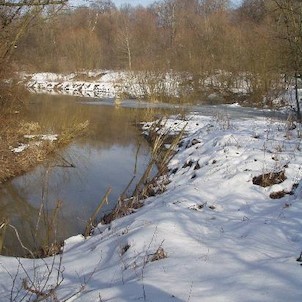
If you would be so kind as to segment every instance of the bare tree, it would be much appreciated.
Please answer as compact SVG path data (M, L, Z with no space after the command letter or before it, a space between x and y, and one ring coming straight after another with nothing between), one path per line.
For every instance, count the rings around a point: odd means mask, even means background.
M114 3L110 0L93 0L90 5L91 8L96 11L100 13L106 13L111 11L116 10L116 7Z
M3 70L3 67L9 60L13 51L17 46L18 42L28 29L32 21L46 8L51 6L56 7L55 11L61 9L67 2L67 0L22 0L18 1L8 0L0 0L0 40L1 44L0 49L0 65Z
M122 11L118 14L116 15L117 19L118 29L116 38L117 40L117 46L119 55L122 61L126 59L128 67L128 68L131 72L132 68L133 52L133 37L134 33L133 28L133 23L131 19L133 11L131 7L130 6L128 7L124 7Z
M257 23L259 23L263 21L266 16L268 12L267 10L267 6L265 0L243 0L242 4L238 10L239 13L241 18L247 20Z
M294 74L295 79L296 93L297 119L301 121L300 107L298 89L298 78L300 78L302 73L302 3L300 0L271 0L270 4L270 8L273 15L275 19L275 23L277 27L277 34L279 38L286 42L284 50L285 58L283 67L284 71L290 74Z

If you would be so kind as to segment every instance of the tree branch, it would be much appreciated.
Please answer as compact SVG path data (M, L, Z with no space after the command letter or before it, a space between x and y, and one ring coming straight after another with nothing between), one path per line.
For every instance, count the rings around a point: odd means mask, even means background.
M38 6L57 5L62 5L67 3L69 1L67 0L36 0L28 1L24 0L24 1L13 2L4 0L0 0L0 6L9 7L27 7Z

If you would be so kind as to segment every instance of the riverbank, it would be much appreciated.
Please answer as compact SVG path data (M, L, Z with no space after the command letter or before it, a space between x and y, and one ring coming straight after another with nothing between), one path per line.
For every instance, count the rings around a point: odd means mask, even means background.
M6 127L1 129L0 152L1 157L0 164L0 183L4 183L10 179L27 172L39 164L46 160L49 155L54 153L56 150L69 143L74 137L82 134L87 126L87 122L74 124L72 128L64 129L58 134L44 132L39 124L34 122L28 122L20 117L20 113L19 115L10 119L12 120L5 119Z
M169 102L181 105L190 104L215 104L238 103L244 106L249 106L261 108L295 109L296 106L294 86L289 83L283 83L280 78L280 87L275 89L269 96L262 95L254 96L250 81L244 74L230 82L226 80L224 72L217 72L216 76L206 77L196 93L194 92L196 87L192 86L192 80L190 75L173 72L164 73L158 72L138 72L103 70L96 70L94 71L85 71L74 73L60 74L47 72L41 73L21 73L17 76L21 79L21 83L32 93L54 94L70 95L89 98L102 99L115 99L118 106L124 99L130 99L147 100L154 103L163 102ZM299 93L302 94L302 89L299 89Z
M302 269L298 261L302 248L301 225L300 213L302 209L301 198L302 158L301 149L301 125L264 118L230 120L227 115L212 117L191 115L184 121L173 117L164 123L164 127L177 134L186 124L186 134L169 166L169 174L164 177L166 185L162 194L146 199L143 207L132 214L116 220L107 225L99 225L92 236L86 239L80 235L66 239L63 254L43 260L35 260L0 257L1 268L0 277L2 286L0 292L1 301L20 301L23 296L39 297L48 296L59 301L267 301L300 301ZM144 128L147 132L151 125L146 123Z
M60 243L65 239L84 232L87 222L98 207L102 197L109 187L112 189L108 201L102 208L98 216L97 221L101 219L104 214L108 214L116 204L121 194L130 196L135 189L137 183L142 176L150 160L150 147L143 137L136 124L140 122L162 114L167 111L157 110L126 108L116 108L112 106L105 106L100 102L96 104L83 104L84 100L74 97L43 95L32 95L29 101L27 119L35 121L45 129L50 129L55 133L76 121L87 120L90 124L85 130L85 134L72 140L70 144L58 149L44 162L23 175L1 185L0 203L3 207L1 213L3 217L11 218L10 223L18 229L20 237L25 245L38 255L42 257L40 248L48 245L54 241ZM16 238L15 234L8 227L4 248L2 254L13 256L24 256L28 253L23 251ZM46 239L49 231L47 221L40 219L39 210L42 206L45 212L44 218L48 215L51 225L51 240ZM54 222L54 210L59 199L61 206ZM151 175L155 174L157 169L152 169ZM39 233L36 226L39 221Z
M46 122L42 123L37 122L36 115L33 119L28 117L30 95L26 89L21 85L16 85L12 83L6 83L0 82L1 100L0 121L2 125L0 131L0 183L7 181L28 171L42 162L52 153L53 153L59 148L69 143L74 137L82 134L88 125L86 120L82 117L72 116L64 112L57 112L56 114L43 117Z

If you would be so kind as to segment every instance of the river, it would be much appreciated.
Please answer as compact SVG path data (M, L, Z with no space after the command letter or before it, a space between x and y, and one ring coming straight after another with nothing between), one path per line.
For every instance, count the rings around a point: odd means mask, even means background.
M26 117L29 121L34 121L40 124L46 133L55 133L71 127L82 121L89 120L89 126L85 135L74 140L67 147L60 149L55 156L26 174L0 185L0 217L8 217L10 222L17 230L24 245L33 250L53 240L62 241L71 236L84 232L87 221L95 210L106 192L110 188L109 202L102 209L98 218L112 210L121 194L133 177L134 181L127 191L129 196L148 165L150 158L150 147L143 137L136 124L142 121L156 118L165 113L172 113L176 106L164 104L151 104L130 100L123 102L123 106L116 108L112 99L97 100L71 96L32 94L28 105ZM186 106L175 108L188 111L225 118L247 118L259 116L276 117L281 118L279 113L235 106L217 105L202 105L198 106ZM10 228L6 233L3 254L8 255L24 255L24 250L21 246L14 230ZM56 211L58 204L60 209Z
M148 165L150 158L150 147L143 137L136 124L149 118L163 114L163 109L152 109L133 103L125 108L117 107L112 105L112 100L106 100L97 102L77 97L67 96L41 95L32 95L28 106L26 118L30 121L38 122L49 133L55 133L65 128L71 127L78 122L88 120L89 125L85 135L76 139L69 145L61 150L48 161L29 172L6 183L0 185L0 216L9 218L10 224L16 227L24 245L31 249L35 249L41 245L46 244L50 237L59 241L74 235L84 232L87 221L93 213L109 188L113 189L109 196L109 201L102 209L99 218L113 209L119 197L134 176L134 180L127 192L129 196ZM8 229L5 238L3 254L10 255L23 255L24 251L17 239L15 231ZM53 217L58 203L63 204L57 212L57 220Z

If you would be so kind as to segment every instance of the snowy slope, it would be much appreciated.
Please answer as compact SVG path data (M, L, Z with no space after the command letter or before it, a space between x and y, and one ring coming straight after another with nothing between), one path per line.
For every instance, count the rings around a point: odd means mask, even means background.
M66 240L61 266L59 256L47 260L19 260L7 257L0 257L0 301L18 301L30 291L33 299L37 292L48 292L47 286L55 286L58 282L56 278L64 277L62 283L51 292L52 301L73 301L198 301L206 302L235 301L253 302L258 301L302 301L302 266L296 261L302 250L302 162L300 128L289 123L259 118L233 121L227 118L192 115L186 121L171 118L164 126L177 133L186 124L186 136L177 153L170 163L169 183L164 193L147 199L144 206L135 213L117 220L108 225L99 225L92 236L86 240L80 235ZM285 171L284 176L278 183L264 187L252 183L254 177L267 173ZM277 199L269 198L277 192L284 192L284 197ZM23 278L27 279L27 291L21 289ZM147 132L151 124L146 124L144 128Z

